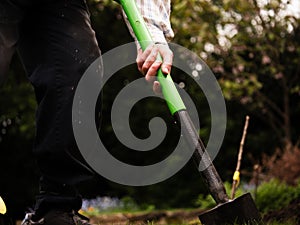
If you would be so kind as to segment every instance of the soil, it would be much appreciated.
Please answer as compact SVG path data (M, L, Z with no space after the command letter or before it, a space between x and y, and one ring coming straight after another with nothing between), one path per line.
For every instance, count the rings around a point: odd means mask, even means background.
M142 224L148 225L150 220L154 225L173 224L178 224L201 225L198 219L198 215L204 211L199 209L189 210L183 209L181 210L173 210L171 211L167 210L150 212L140 213L117 213L103 214L91 217L91 222L96 224L107 225L129 225L127 224L144 225ZM270 212L263 216L263 219L266 224L275 221L283 223L287 221L293 221L296 225L300 225L300 198L293 201L287 206L279 210L274 211ZM19 220L17 224L22 223Z
M192 210L166 210L150 212L142 213L118 213L98 215L94 217L90 218L92 222L96 224L99 223L102 225L112 225L110 224L119 225L123 225L134 224L138 225L145 224L149 224L149 222L153 222L155 225L172 224L182 224L186 223L191 224L199 224L198 215L204 210L197 209Z
M189 210L183 210L166 210L150 212L138 213L117 213L97 215L97 216L91 218L91 222L96 223L94 224L100 223L103 225L112 225L110 224L118 225L137 224L135 225L148 224L149 221L156 225L173 224L184 224L199 225L200 223L198 219L198 215L204 211L199 209ZM275 221L283 223L286 221L294 221L296 225L300 225L300 198L293 201L287 206L279 210L273 211L266 214L263 217L264 222L267 223Z
M300 198L293 201L287 206L279 210L273 211L266 214L263 218L265 222L277 221L279 222L290 221L288 220L296 222L298 224L300 224Z

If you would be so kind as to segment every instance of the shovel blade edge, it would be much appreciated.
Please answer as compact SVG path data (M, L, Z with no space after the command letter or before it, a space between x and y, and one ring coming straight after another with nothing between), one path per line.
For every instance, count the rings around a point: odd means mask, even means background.
M228 225L232 224L237 225L263 225L262 220L259 212L249 192L235 199L230 201L223 204L218 205L212 209L202 213L198 216L202 225Z

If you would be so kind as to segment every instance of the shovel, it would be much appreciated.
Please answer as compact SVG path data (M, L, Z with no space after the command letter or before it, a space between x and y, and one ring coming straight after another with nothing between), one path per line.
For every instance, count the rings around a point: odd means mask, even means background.
M202 224L209 225L234 224L256 224L260 223L261 219L260 215L250 194L249 193L233 200L230 200L225 190L224 185L211 160L198 134L182 100L170 75L170 74L164 75L160 69L157 74L157 78L161 86L163 95L167 103L169 109L171 113L180 124L182 131L187 142L195 149L192 157L199 167L201 161L205 169L200 172L205 183L211 195L217 204L217 206L209 211L202 213L199 217ZM135 0L118 0L122 6L132 28L139 42L142 49L145 50L149 45L153 43L152 39L143 19L140 14L135 4ZM162 60L159 55L159 60Z

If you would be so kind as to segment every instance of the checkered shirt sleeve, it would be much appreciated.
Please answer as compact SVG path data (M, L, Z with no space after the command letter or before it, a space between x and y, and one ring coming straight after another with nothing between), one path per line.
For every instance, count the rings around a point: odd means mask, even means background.
M134 0L136 1L136 5L140 12L152 37L154 41L154 42L158 42L165 43L173 38L174 34L170 23L170 17L171 5L170 0ZM136 39L131 28L126 18L125 20L133 37Z

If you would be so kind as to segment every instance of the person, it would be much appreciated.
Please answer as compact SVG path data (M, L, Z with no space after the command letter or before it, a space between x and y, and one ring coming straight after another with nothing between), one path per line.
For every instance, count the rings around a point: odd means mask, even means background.
M82 224L89 225L88 219L78 214L82 201L77 189L76 185L93 177L93 171L85 163L79 153L72 130L72 101L76 87L85 70L101 55L95 35L91 25L89 11L85 0L0 0L0 81L4 82L13 53L17 50L29 79L34 88L36 98L38 105L36 113L36 134L33 151L41 173L39 192L36 198L35 206L31 212L27 213L21 225L78 225ZM156 44L151 45L144 51L138 48L137 61L137 66L147 81L153 84L154 91L159 92L160 88L159 84L155 79L156 72L161 67L164 73L170 72L172 61L172 52L166 44L168 39L174 35L169 22L170 6L170 0L137 0L136 3L143 17ZM159 52L164 62L157 62L156 57Z

